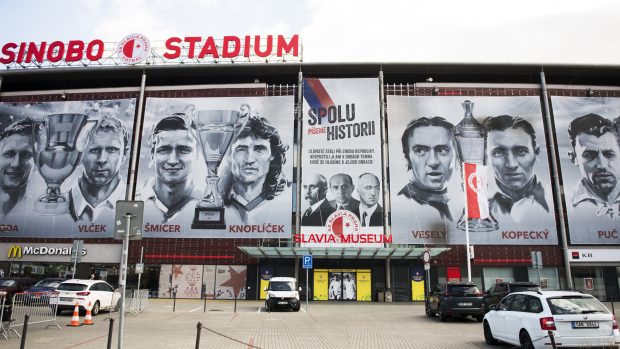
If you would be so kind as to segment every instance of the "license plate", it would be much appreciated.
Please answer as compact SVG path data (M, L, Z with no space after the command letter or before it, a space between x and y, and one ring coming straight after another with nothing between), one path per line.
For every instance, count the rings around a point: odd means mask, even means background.
M279 301L278 304L284 305L289 303L285 301L284 301Z
M472 306L472 303L470 302L461 302L463 303L458 303L459 306L464 307L468 307Z
M572 323L572 327L575 328L597 328L599 327L599 323L596 321L573 321Z
M60 296L60 301L68 302L72 302L73 300L73 298L61 297Z

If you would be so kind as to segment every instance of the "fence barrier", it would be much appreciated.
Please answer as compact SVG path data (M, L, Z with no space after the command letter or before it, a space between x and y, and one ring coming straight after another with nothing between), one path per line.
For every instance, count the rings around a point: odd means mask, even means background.
M57 304L50 304L50 298L59 296L54 292L37 292L35 293L17 293L13 295L11 307L11 315L8 328L9 336L11 331L15 333L20 337L20 333L14 328L23 327L25 315L29 315L29 324L49 323L46 328L53 326L62 329L56 322Z
M6 303L6 292L0 292L0 334L7 340L9 336L9 329L7 323L5 327L5 322L9 322L11 314L10 315L11 310L10 305Z
M125 304L125 312L129 313L135 316L139 316L139 314L145 311L147 307L148 303L149 291L148 289L143 289L139 290L130 290L126 291Z

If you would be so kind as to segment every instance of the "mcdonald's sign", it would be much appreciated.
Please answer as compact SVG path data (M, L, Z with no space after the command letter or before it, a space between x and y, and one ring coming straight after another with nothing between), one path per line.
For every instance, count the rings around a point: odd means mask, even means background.
M22 258L23 254L22 247L21 245L12 245L9 249L7 257L10 258L18 259Z

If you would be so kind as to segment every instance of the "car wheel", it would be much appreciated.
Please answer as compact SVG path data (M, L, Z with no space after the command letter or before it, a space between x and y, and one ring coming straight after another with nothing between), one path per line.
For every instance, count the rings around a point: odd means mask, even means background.
M265 303L265 310L266 308L267 312L271 312L270 305L269 307L269 303L267 300Z
M438 310L439 321L441 322L445 322L447 321L447 317L443 311L442 311L440 307Z
M519 338L520 348L523 349L534 349L534 346L531 340L531 338L527 331L524 330L520 333Z
M485 342L490 345L494 345L497 344L497 340L494 338L488 322L484 322L483 328L484 332L484 334Z
M97 316L99 314L100 310L100 305L99 301L96 301L94 305L92 306L91 315L93 316Z
M298 312L300 309L300 305L296 306L298 307L293 307L293 311L296 312Z

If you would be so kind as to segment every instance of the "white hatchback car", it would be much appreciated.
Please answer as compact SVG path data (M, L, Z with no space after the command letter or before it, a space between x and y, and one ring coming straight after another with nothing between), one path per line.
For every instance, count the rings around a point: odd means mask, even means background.
M484 316L483 325L485 341L489 344L495 344L500 341L526 348L550 348L552 344L549 331L553 333L553 339L558 347L616 347L620 342L620 336L617 322L613 314L597 299L590 295L572 291L548 291L538 292L528 291L509 294L496 305L491 306L491 310Z
M84 313L90 302L92 307L91 314L95 317L101 309L110 310L114 310L121 296L119 292L115 292L114 288L106 282L101 280L85 280L73 279L62 282L57 288L54 296L50 297L50 305L53 306L57 305L57 315L64 310L73 310L77 302L79 304L80 312Z

